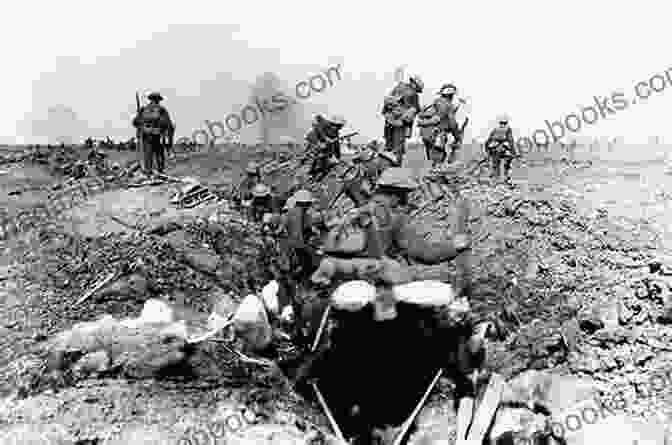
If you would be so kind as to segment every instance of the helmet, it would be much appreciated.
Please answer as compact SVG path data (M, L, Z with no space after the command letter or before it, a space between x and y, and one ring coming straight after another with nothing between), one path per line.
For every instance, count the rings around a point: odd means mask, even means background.
M266 185L261 183L256 185L255 185L253 189L252 190L252 195L255 197L265 197L270 196L271 192L270 188Z
M392 152L388 151L382 151L378 153L378 157L379 156L388 160L395 165L399 165L399 161L397 156Z
M424 83L418 75L414 75L409 78L409 80L410 82L416 85L420 92L421 91L424 89Z
M259 174L259 167L257 163L255 162L251 162L247 165L246 169L246 173L251 174Z
M406 168L396 167L392 167L385 170L378 179L377 184L379 186L410 190L418 189L419 185L413 176L412 171Z
M307 190L299 190L294 194L292 198L295 203L313 203L315 200L311 192Z
M346 123L347 122L344 117L343 117L339 115L334 115L328 118L329 122L330 122L337 125L344 126Z
M509 121L509 117L507 115L501 114L503 115L499 115L497 119L498 119L498 122L503 123L508 123Z
M154 100L161 101L163 100L163 98L160 93L156 92L152 92L146 97L150 100Z
M443 95L444 94L454 94L457 92L457 88L453 84L447 83L449 84L444 84L441 88L439 92L439 94Z

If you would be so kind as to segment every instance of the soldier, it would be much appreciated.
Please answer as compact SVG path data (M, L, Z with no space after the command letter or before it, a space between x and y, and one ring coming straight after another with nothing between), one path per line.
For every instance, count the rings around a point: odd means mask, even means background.
M274 212L273 199L270 187L262 183L259 183L254 186L251 193L252 197L250 207L250 217L253 221L258 223L262 222L263 218L266 213L272 214Z
M257 184L261 182L261 173L259 165L252 160L247 166L245 170L246 177L241 182L233 194L233 201L239 206L247 207L251 203L252 197L252 190Z
M352 200L356 207L362 207L372 195L376 182L382 173L389 168L399 166L399 161L395 154L389 151L377 152L371 159L365 159L360 161L359 171L354 179L345 184L344 192L348 198Z
M504 174L506 182L510 182L510 170L513 159L517 156L512 130L509 125L509 120L507 116L503 115L498 118L498 127L492 130L485 144L486 150L491 158L492 168L491 176L495 179L499 179L501 175L500 168L503 160L504 166Z
M439 146L443 148L444 154L448 134L452 135L453 139L450 149L450 154L448 157L448 163L454 162L456 154L462 143L463 136L462 131L458 125L456 118L456 114L460 105L455 103L455 95L457 91L456 87L452 84L444 84L439 92L440 97L435 100L434 105L436 109L439 120L438 126ZM445 160L445 153L441 162ZM464 103L463 99L458 101Z
M339 137L339 133L346 124L346 120L340 116L333 116L327 119L319 115L315 119L313 126L306 136L307 146L307 150L314 158L311 166L310 173L316 181L321 180L329 171L331 157L341 160L341 150Z
M413 123L417 113L420 112L419 99L419 94L424 90L424 85L421 79L417 76L411 76L408 83L401 82L394 88L386 100L383 108L382 113L385 118L385 128L384 132L386 139L386 145L387 149L393 151L402 163L406 148L406 140L411 136L412 132Z
M168 142L167 147L172 147L175 127L171 120L167 110L158 103L164 99L159 93L153 92L148 97L150 103L140 109L138 115L134 118L133 125L140 130L143 144L145 174L150 177L153 173L153 161L156 160L156 165L158 173L163 173L165 168L165 155L163 142L163 138L167 136Z
M306 190L299 190L289 199L293 204L287 211L283 218L281 233L279 239L280 248L283 259L281 268L283 275L279 281L281 287L280 298L291 302L296 318L296 335L299 343L307 344L303 334L302 305L298 298L297 293L306 288L308 278L319 266L321 255L316 248L310 242L315 232L314 222L310 212L315 200L312 194Z

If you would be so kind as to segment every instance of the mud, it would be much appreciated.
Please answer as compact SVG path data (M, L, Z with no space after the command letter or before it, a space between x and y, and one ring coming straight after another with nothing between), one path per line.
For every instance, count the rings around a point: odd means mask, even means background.
M2 377L8 397L0 413L5 433L13 425L61 425L74 439L119 438L139 428L158 443L176 443L189 427L215 417L218 405L236 402L252 408L266 424L281 424L301 430L328 430L328 424L317 408L299 398L275 373L250 365L237 364L219 343L204 344L192 360L198 375L170 380L142 380L104 379L38 384L36 377L46 338L81 321L92 320L107 312L116 316L137 316L146 298L166 294L205 314L220 295L229 292L240 295L259 289L269 278L270 248L256 228L237 221L233 215L224 218L224 232L205 221L217 214L216 206L179 212L168 204L174 185L155 187L107 190L64 214L66 223L35 247L39 233L30 232L5 244L0 277L2 313ZM670 370L670 279L656 262L669 248L670 237L664 232L669 199L661 190L670 180L662 163L630 164L582 159L570 161L550 157L517 166L514 178L517 188L491 184L484 169L466 176L455 196L428 206L417 219L445 234L452 232L453 198L467 197L473 205L470 227L476 241L473 254L474 308L481 317L502 316L506 339L493 345L488 355L488 366L510 378L534 368L588 378L603 397L626 395L626 412L641 418L658 418L668 423L672 406L669 385L659 391L642 390L653 375ZM262 159L265 153L235 150L213 154L179 155L169 160L169 175L194 176L212 188L227 192L247 159ZM19 187L44 186L62 180L37 165L12 164L1 178L4 204L9 208L31 206L41 198L40 192L6 193ZM79 306L73 303L103 274L138 259L146 287L138 293L124 291L92 299ZM418 421L429 432L439 424L433 420L451 403L451 383L444 378ZM408 165L420 172L425 169L421 150L409 151ZM151 229L172 223L180 227L164 236L150 234ZM276 188L289 189L287 175L277 175ZM452 266L437 267L439 275L452 276Z

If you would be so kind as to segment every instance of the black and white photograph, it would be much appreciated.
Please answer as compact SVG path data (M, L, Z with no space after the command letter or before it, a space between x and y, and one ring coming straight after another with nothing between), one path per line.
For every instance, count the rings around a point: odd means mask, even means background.
M3 43L0 120L0 445L668 445L672 440L672 63L658 54L667 41L672 4L660 1L469 2L255 2L98 2L38 0L7 5L0 33Z

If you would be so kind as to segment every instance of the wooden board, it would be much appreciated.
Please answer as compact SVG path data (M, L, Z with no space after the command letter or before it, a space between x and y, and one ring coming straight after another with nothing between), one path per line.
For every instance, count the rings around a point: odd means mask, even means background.
M458 442L465 439L471 423L473 415L474 407L474 399L470 397L465 397L460 400L458 409L457 418L457 436Z
M474 418L473 423L468 433L467 440L482 443L487 432L493 420L496 411L500 403L505 383L505 379L499 374L493 373L491 377L487 388L482 400L477 409Z

